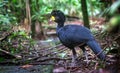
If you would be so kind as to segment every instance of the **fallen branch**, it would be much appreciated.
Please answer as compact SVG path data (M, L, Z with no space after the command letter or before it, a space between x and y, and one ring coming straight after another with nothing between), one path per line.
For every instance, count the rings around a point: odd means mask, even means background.
M65 60L63 61L70 60L72 59L70 58L66 59L56 58L52 57L54 58L44 58L43 60L43 58L39 60L35 60L39 58L40 57L35 57L31 59L22 60L16 61L10 61L12 60L8 61L0 62L0 65L17 65L30 64L35 64L33 65L38 64L45 64L41 62L43 62L47 61L47 65L48 64L50 64L48 61L55 60L53 61Z
M1 55L0 53L1 57L3 52L4 56L5 54L4 58L10 58L8 59L15 58L16 58L16 56L5 50L0 49L0 51Z
M120 38L120 33L112 40L116 40L115 41L119 38Z
M33 63L30 63L30 65L55 65L55 63L46 63L37 62Z
M46 49L42 50L44 51L41 50L42 52L51 50L55 48L57 48L61 46L62 46L62 44L58 44L60 45L57 45L53 47Z
M56 60L57 61L62 60L66 61L67 60L72 60L70 58L66 59L58 58L53 58L55 57L51 58L46 58L42 60L38 60L37 62L43 62L51 60Z

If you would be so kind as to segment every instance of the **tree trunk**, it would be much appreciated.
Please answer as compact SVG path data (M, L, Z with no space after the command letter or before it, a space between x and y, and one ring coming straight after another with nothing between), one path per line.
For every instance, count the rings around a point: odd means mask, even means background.
M30 9L29 0L26 0L26 17L28 20L28 29L26 30L29 30L30 33L31 27L30 29L31 25L31 18Z
M89 28L90 28L88 15L87 8L86 0L81 0L81 4L83 17L84 25L85 26Z
M35 21L32 21L31 28L31 37L34 38L35 38Z
M42 26L42 22L40 22L40 27L41 31L42 39L46 39L45 38L44 30Z
M42 23L40 21L36 21L35 24L35 39L44 40L45 39L44 30L42 26Z

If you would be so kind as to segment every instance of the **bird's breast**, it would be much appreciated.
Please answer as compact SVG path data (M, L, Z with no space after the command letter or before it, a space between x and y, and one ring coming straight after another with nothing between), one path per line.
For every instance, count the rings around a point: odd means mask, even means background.
M62 44L66 46L67 47L74 47L80 45L82 42L83 44L83 42L79 40L75 40L73 36L73 38L71 38L65 35L67 34L63 33L62 34L58 34L58 37Z

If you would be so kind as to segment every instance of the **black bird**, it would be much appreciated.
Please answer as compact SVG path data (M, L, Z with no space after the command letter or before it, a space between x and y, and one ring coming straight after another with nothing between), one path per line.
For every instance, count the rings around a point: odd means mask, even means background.
M66 19L64 13L59 10L53 10L51 13L51 20L55 21L57 24L56 32L58 37L59 37L60 40L62 44L71 49L73 54L72 61L73 62L75 62L76 56L76 52L74 48L77 46L78 46L82 49L85 54L86 54L85 50L85 46L88 45L92 50L95 54L101 53L97 56L99 57L97 58L101 58L99 59L104 60L105 58L105 54L102 52L101 52L102 50L98 43L96 41L94 37L88 28L84 27L85 26L75 25L68 25L64 26L64 23ZM84 43L83 45L79 46L80 44Z

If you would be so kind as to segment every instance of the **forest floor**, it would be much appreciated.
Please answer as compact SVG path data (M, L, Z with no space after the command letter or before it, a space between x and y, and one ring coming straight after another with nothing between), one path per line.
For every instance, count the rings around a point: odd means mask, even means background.
M59 40L56 36L52 37L54 36L50 37L49 38L51 39L43 40L34 40L35 44L31 46L29 41L22 41L23 44L21 45L23 46L21 52L14 54L14 55L10 53L3 50L1 52L7 53L7 55L8 57L13 56L13 58L12 59L8 59L8 58L1 62L0 63L0 73L111 73L119 73L114 71L119 68L118 67L119 64L116 63L116 56L112 54L112 55L107 53L107 61L100 61L93 53L90 49L89 47L86 47L88 55L89 62L87 63L84 55L81 49L77 47L75 48L77 52L77 61L75 66L72 66L72 61L71 63L72 58L72 54L71 50L70 50L66 47L62 45L59 41ZM96 34L95 36L97 40L105 51L102 51L106 53L107 47L112 47L109 45L114 44L113 40L111 37L105 36L105 38L101 40L100 37L103 35L99 34L98 34L94 33ZM94 27L94 31L95 30L101 31L102 30L99 24L91 27ZM17 46L16 39L14 42L13 40L13 45L14 47ZM77 24L81 23L83 22L73 22ZM50 31L54 32L53 30ZM5 54L4 58L6 56ZM114 72L111 72L112 71Z
M39 41L37 41L37 42L34 48L36 49L32 50L27 51L27 49L24 54L18 54L23 57L22 58L22 59L15 61L15 62L12 60L11 59L4 62L3 65L6 65L4 66L3 67L1 63L0 69L0 73L53 73L51 72L56 73L69 73L67 72L74 73L88 73L88 72L90 73L95 70L100 68L99 67L103 68L102 67L104 66L99 66L102 64L100 64L101 62L96 58L94 58L94 54L93 56L91 50L88 49L87 51L89 55L88 57L89 59L89 63L87 64L86 60L85 62L85 58L82 54L81 50L78 48L76 48L78 55L77 64L76 66L72 66L71 59L72 55L71 51L67 48L60 44L54 47L50 48L50 46L51 42ZM102 63L104 63L103 61Z
M55 42L55 40L41 41L43 40L36 40L36 44L35 42L33 49L28 50L27 48L25 51L25 49L18 54L17 53L18 58L17 60L15 59L6 59L6 61L2 62L0 62L0 73L109 73L109 69L104 68L107 66L107 67L110 66L105 63L107 62L100 61L93 53L90 49L89 47L86 47L88 55L89 63L87 63L84 55L83 54L81 49L77 47L74 49L76 49L78 58L77 59L76 66L72 66L72 62L71 61L72 55L71 50L70 50L61 44L60 43L56 45L55 43L59 41L57 37ZM111 64L115 62L113 58ZM112 58L114 57L112 55L108 55Z

